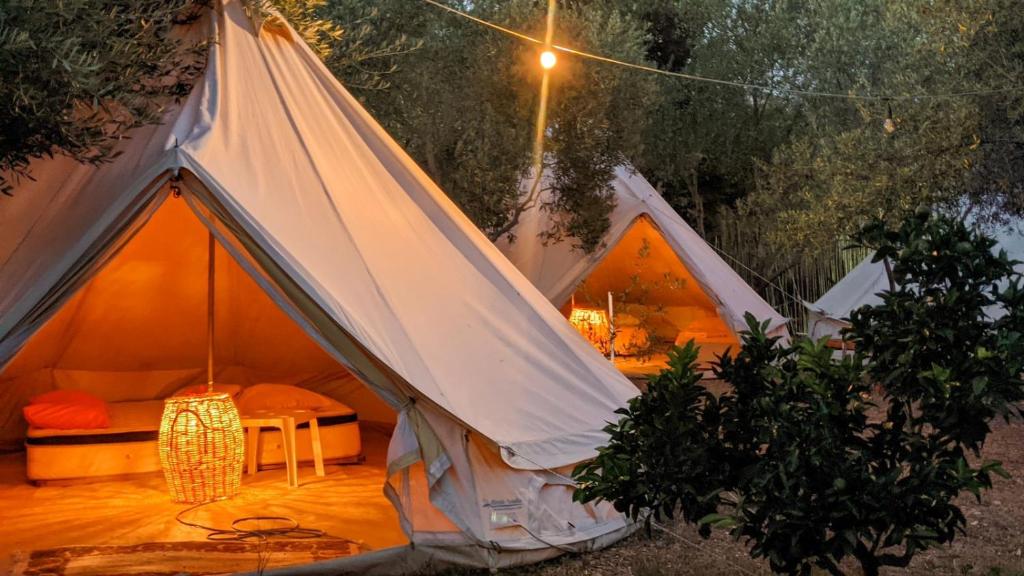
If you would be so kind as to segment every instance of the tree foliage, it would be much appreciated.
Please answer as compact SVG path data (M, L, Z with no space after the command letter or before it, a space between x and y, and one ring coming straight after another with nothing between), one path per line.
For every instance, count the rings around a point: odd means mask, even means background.
M1024 68L1022 61L1024 19L1016 2L1003 0L896 3L872 0L858 3L822 3L806 16L829 26L809 26L805 51L808 67L806 87L840 93L894 95L900 99L851 102L820 98L803 104L804 126L757 164L756 186L739 206L752 225L768 230L773 249L793 253L812 252L826 240L849 235L871 217L897 222L922 204L956 210L972 210L979 219L998 219L1021 212L1021 194L1024 190L1024 124L1020 121L1024 106ZM945 98L941 95L1003 89L1007 91ZM887 131L882 126L890 115L895 129Z
M1015 0L885 1L834 2L819 0L560 0L556 42L625 61L761 87L754 89L659 76L563 54L553 74L552 106L547 141L554 186L544 208L556 215L548 240L569 239L582 248L594 248L605 231L613 204L608 185L616 163L634 164L700 232L712 237L724 223L748 231L762 258L747 263L769 278L801 256L812 255L876 216L896 223L920 204L972 212L977 220L997 219L1024 211L1024 15ZM464 211L493 238L508 232L532 200L518 185L529 169L540 76L536 47L418 2L400 0L244 0L255 20L287 20ZM202 46L183 46L174 40L176 24L189 21L207 0L139 1L114 0L50 2L20 0L0 5L0 66L5 82L0 88L0 190L26 171L30 159L57 152L88 162L102 162L131 127L159 120L167 104L187 93L202 62ZM535 36L542 36L545 4L534 0L444 0L451 6ZM790 93L787 88L843 94L895 95L900 99L855 101ZM939 98L919 96L991 90L1003 92ZM895 132L881 129L890 114Z
M12 177L26 176L30 160L59 151L83 162L99 162L109 157L119 137L132 127L160 120L165 98L186 95L197 72L194 55L188 53L171 34L176 26L196 18L198 6L191 0L138 2L77 0L56 3L27 1L0 4L0 66L4 80L0 85L0 191L9 191Z
M99 163L112 159L117 143L133 128L162 121L166 108L187 95L204 67L208 40L201 34L183 32L211 6L209 0L70 0L59 2L19 0L0 4L0 68L4 82L0 83L0 192L9 193L16 179L31 176L29 165L33 159L60 153L85 163ZM363 66L361 78L366 85L379 85L390 67L376 68L379 62L406 48L401 38L384 44L376 41L359 20L352 21L352 32L348 33L347 23L330 19L326 0L245 0L246 11L258 26L275 26L287 22L322 57L340 67Z
M718 209L731 206L754 188L756 162L768 159L775 148L786 142L800 122L800 107L794 106L785 95L678 79L664 79L659 82L659 90L651 121L645 125L643 152L634 160L637 166L688 219L703 236L712 224ZM719 0L705 0L684 3L674 2L660 3L660 10L648 12L653 46L663 46L663 30L670 29L687 41L673 43L675 53L668 56L669 49L661 48L656 63L663 69L768 87L793 85L802 72L796 64L801 34L796 33L803 5L791 2L723 2Z
M854 311L847 337L856 347L856 354L837 360L824 343L801 338L789 346L765 334L766 325L748 316L748 328L737 356L721 356L714 373L733 388L716 399L701 386L693 343L673 354L670 368L650 380L648 391L631 401L619 422L607 426L610 439L595 459L577 468L578 500L607 499L634 518L660 519L681 512L685 520L699 524L704 535L716 525L749 542L751 556L766 558L775 572L809 574L814 566L841 575L846 559L853 558L869 576L884 566L906 566L920 550L952 541L967 523L954 498L966 491L980 498L995 474L1006 475L999 463L980 460L992 419L1020 414L1018 403L1024 399L1024 294L1019 276L1004 253L992 254L993 240L955 221L933 216L925 209L892 228L877 220L859 232L857 239L891 262L896 289L883 294L882 304Z
M546 207L558 217L548 239L573 238L580 247L592 248L608 224L610 167L623 160L633 163L702 234L713 235L720 222L741 223L764 248L764 262L751 262L768 278L798 257L815 253L876 216L896 222L920 204L972 209L980 220L1020 212L1024 166L1021 112L1024 77L1021 36L1022 17L1013 0L823 2L818 0L629 0L567 0L560 2L557 43L657 68L764 87L752 89L639 73L563 54L556 69L548 145L556 175L552 199ZM376 17L362 21L383 38L409 37L423 48L394 58L405 70L388 77L389 90L360 93L372 111L483 230L495 237L507 231L530 200L518 186L528 168L539 81L535 47L421 3L384 0ZM534 36L542 35L545 3L528 0L470 2L449 0L448 5ZM830 93L908 96L1006 88L995 95L855 101L790 93L789 88ZM330 0L336 19L352 18L359 6L349 0ZM354 87L360 84L353 67L335 70ZM881 128L891 109L896 132L889 134Z

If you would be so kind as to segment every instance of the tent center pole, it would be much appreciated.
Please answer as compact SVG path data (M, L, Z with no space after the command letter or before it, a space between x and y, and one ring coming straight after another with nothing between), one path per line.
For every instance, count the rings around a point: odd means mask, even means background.
M610 290L608 293L608 307L609 329L609 337L610 359L614 364L615 358L615 333L614 312L613 295Z
M213 393L214 375L214 326L215 304L215 238L212 230L208 232L208 263L207 336L207 378L208 392Z
M889 291L894 293L896 289L896 285L895 283L891 265L887 257L882 259L884 266L889 286Z

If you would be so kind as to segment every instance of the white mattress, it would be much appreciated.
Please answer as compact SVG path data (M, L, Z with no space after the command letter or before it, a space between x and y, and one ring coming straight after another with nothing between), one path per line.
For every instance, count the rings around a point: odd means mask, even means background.
M107 429L58 430L29 427L25 442L28 479L34 481L54 481L117 476L161 471L157 447L158 432L164 404L163 400L109 403L111 425ZM318 411L324 460L349 460L362 454L357 413L346 405L338 403L329 410ZM284 459L280 431L265 430L261 434L259 452L260 465L281 463ZM297 430L296 443L299 461L312 459L308 425Z

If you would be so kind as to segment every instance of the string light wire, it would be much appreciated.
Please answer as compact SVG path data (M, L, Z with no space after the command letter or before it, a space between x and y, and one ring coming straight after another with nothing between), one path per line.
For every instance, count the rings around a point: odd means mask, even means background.
M889 101L935 99L950 99L973 96L982 96L1020 92L1024 92L1024 87L1019 86L996 89L973 90L943 93L923 93L903 95L879 95L817 91L794 88L765 86L660 69L652 66L624 61L564 46L553 44L552 49L566 54L641 71L693 81L720 85L772 93L785 93L802 96L867 101ZM434 0L423 0L423 2L470 21L524 41L538 45L544 45L544 41L526 34L472 15Z

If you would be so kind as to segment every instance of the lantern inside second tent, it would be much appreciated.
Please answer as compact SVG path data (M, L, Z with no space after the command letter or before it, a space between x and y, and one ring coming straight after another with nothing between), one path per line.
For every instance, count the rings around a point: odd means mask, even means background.
M570 323L589 341L603 353L607 353L609 348L610 328L607 312L601 309L574 307L571 312L569 319Z

